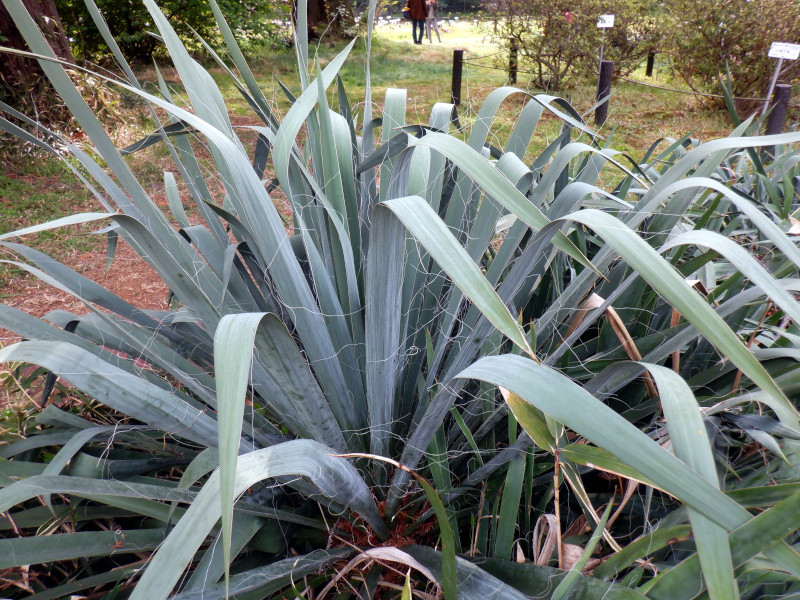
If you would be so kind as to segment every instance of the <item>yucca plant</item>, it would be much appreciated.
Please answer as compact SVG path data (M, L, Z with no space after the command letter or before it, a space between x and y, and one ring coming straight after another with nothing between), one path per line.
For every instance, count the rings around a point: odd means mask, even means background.
M492 119L505 99L522 91L503 87L487 97L466 140L452 128L454 106L437 103L427 125L406 123L405 91L388 90L380 119L374 118L369 82L361 113L356 114L337 75L353 44L321 68L309 69L303 2L299 3L296 45L302 91L282 120L270 109L215 2L211 2L232 66L213 53L262 122L254 150L243 142L211 77L186 51L153 0L145 0L183 83L184 98L176 100L162 80L160 97L142 90L91 2L87 3L127 79L113 82L148 101L159 132L121 153L88 110L18 0L4 0L30 47L94 145L92 155L10 110L1 127L45 148L68 149L69 161L105 210L38 225L0 237L20 266L86 302L86 316L57 311L40 320L2 305L0 323L26 340L0 350L0 360L38 364L114 411L110 426L49 405L36 416L37 432L0 450L0 510L9 511L2 527L20 534L0 541L2 569L38 564L34 599L55 598L103 585L132 598L262 598L304 595L368 598L442 593L447 598L626 598L758 597L798 593L800 557L794 548L799 500L795 355L799 251L789 233L787 197L774 214L759 192L797 176L796 135L746 137L747 121L730 138L701 144L668 140L637 162L604 146L566 101L531 95L503 148L488 145ZM102 220L149 263L172 290L170 310L140 310L51 258L12 239L43 229ZM132 173L123 156L155 142L167 147L189 195L182 197L174 173L164 175L170 211L165 215ZM545 110L563 120L563 134L531 163L522 162ZM291 204L293 235L288 234L270 195L281 192ZM750 149L783 144L767 168ZM207 179L222 182L225 197L212 197ZM210 165L195 156L199 143L209 149Z

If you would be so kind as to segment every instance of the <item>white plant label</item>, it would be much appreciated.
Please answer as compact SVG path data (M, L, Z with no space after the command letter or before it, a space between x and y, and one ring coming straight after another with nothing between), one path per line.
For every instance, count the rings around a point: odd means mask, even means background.
M607 14L605 15L600 15L597 22L597 27L605 29L606 28L613 28L615 19L615 14Z
M773 42L770 47L767 57L791 60L796 60L800 55L800 44L796 44Z

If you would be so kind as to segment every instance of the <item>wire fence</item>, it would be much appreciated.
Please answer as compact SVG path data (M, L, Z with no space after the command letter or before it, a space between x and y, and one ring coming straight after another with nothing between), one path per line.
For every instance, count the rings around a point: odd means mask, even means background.
M463 59L464 62L467 62L481 60L488 58L491 58L495 56L502 55L500 54L504 55L507 54L503 51L498 51L498 52L491 54L483 56L475 57L468 57Z
M619 76L614 76L615 80L650 88L655 89L692 96L719 99L724 99L725 95L698 92L694 90L684 90L657 85ZM500 71L505 73L509 73L511 67L500 67L491 65L481 64L475 61L482 60L500 55L506 55L503 51L479 57L466 57L461 60L471 67ZM768 98L746 97L732 97L733 100L743 101L766 102ZM537 73L517 69L513 69L516 74L529 75L537 75ZM800 108L800 104L794 103L788 103L788 106L794 108Z
M620 81L625 81L625 82L650 88L688 95L711 98L718 99L724 99L725 95L715 94L703 93L692 90L683 90L661 86L618 76L615 76L614 79ZM733 100L750 101L764 102L768 100L767 98L745 97L732 97ZM789 103L788 106L800 108L800 104Z

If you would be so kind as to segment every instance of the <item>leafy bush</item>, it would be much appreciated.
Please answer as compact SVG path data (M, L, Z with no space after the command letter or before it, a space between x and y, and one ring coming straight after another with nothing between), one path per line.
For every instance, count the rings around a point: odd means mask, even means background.
M388 90L380 119L374 119L369 91L357 120L339 80L333 110L327 93L353 44L311 78L306 43L298 44L301 91L282 121L269 109L215 3L211 4L238 74L230 73L262 122L254 149L232 128L221 96L209 74L193 60L152 0L146 1L184 85L192 110L142 91L134 78L121 83L170 116L158 133L126 152L154 143L166 145L188 194L182 198L175 174L165 173L169 215L143 189L58 64L42 65L94 143L98 160L64 140L78 172L92 181L103 209L0 236L30 272L86 301L87 316L55 311L42 320L0 305L0 323L27 339L0 351L0 360L39 364L109 408L102 420L47 407L35 419L36 433L0 451L0 511L11 511L0 526L26 535L0 540L0 569L32 565L14 585L36 586L34 598L55 598L104 585L115 593L135 582L129 598L261 598L337 591L341 597L410 596L410 568L439 583L445 598L691 598L707 589L711 598L796 594L800 563L790 544L797 542L799 414L790 399L798 392L798 250L788 230L793 209L797 134L751 139L748 120L729 138L695 146L689 139L656 144L640 162L603 148L566 102L547 96L531 96L502 149L487 144L492 118L506 98L523 92L504 87L489 94L465 142L452 128L453 106L437 103L427 125L407 124L404 90ZM10 239L43 229L105 219L161 276L176 296L171 310L142 311L52 259ZM563 134L529 164L523 160L537 124L546 111L564 122ZM7 1L34 51L49 53L18 0ZM294 235L288 235L270 195L280 191L292 205ZM781 143L768 166L751 149ZM2 127L45 147L49 144L2 119ZM207 177L225 185L224 199L212 198ZM194 153L201 145L212 157L203 167Z
M721 77L725 76L726 68L730 70L734 95L743 98L736 103L740 110L750 112L760 104L746 98L762 98L766 95L777 61L767 56L771 42L795 42L800 19L800 6L792 0L749 0L745 2L734 0L723 0L711 3L699 3L692 0L668 0L663 4L673 24L669 29L668 46L673 54L673 67L691 85L717 87ZM794 83L800 75L800 64L796 61L785 61L780 78L783 82Z
M492 25L489 33L495 43L507 50L517 48L519 69L530 74L533 85L546 90L559 91L570 78L596 75L600 44L605 42L604 59L614 61L616 73L628 74L651 52L655 50L662 36L660 22L656 17L656 7L651 0L628 0L611 4L600 0L579 0L568 4L547 2L540 0L498 0L491 3ZM598 16L607 13L615 13L615 26L604 32L596 27Z
M138 0L99 0L96 4L124 55L131 61L150 63L154 52L158 52L164 46L151 34L157 31L150 15L143 3ZM235 23L237 35L246 46L257 46L267 44L283 35L282 28L274 20L287 20L289 16L289 5L271 0L249 0L245 2L233 0L220 0L219 5L229 22ZM107 55L108 49L101 33L83 0L55 0L74 53L81 58L96 59ZM207 3L202 0L165 0L159 4L183 42L196 51L201 48L192 30L209 41L218 41L213 14Z

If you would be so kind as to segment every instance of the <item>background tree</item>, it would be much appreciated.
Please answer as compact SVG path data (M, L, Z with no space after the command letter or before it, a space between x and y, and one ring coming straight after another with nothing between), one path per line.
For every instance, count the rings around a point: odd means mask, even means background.
M626 74L634 68L656 47L661 36L654 4L651 0L627 0L611 3L601 0L573 0L569 2L549 2L542 0L497 0L488 6L494 17L490 34L496 43L506 48L514 45L519 51L519 70L530 73L532 83L539 88L556 91L562 88L571 76L585 76L596 72L602 33L595 25L600 14L615 13L615 27L606 32L604 57L615 62L615 69L618 74Z
M97 5L126 57L133 62L150 62L154 53L163 52L163 45L150 33L156 29L142 0L96 0ZM288 5L270 0L219 0L218 4L230 22L235 24L236 34L245 47L267 43L280 37L280 21L288 18ZM158 4L184 43L193 50L199 49L200 45L191 29L214 46L218 41L218 33L212 12L205 0L161 0ZM56 3L65 24L67 34L72 42L74 51L81 59L102 59L107 53L104 41L87 10L83 0L48 0Z
M651 53L659 50L664 37L663 14L661 3L653 0L628 0L618 3L604 3L605 12L615 13L615 27L606 30L604 58L614 61L616 73L625 76L633 70Z
M41 100L52 98L52 94L41 93L50 86L35 60L0 51L0 96L5 102L16 106L26 98L36 97ZM58 57L69 61L74 59L54 0L24 0L23 3L38 25ZM28 50L27 46L12 20L5 6L0 1L0 45L20 50Z
M800 42L800 4L794 0L716 0L709 2L698 2L694 0L668 0L664 3L671 20L669 43L675 71L691 86L716 86L727 67L731 72L734 95L742 98L763 97L766 93L777 61L767 56L771 42ZM797 81L800 76L800 61L785 61L781 79L788 84ZM761 103L750 100L739 100L736 107L744 111L753 111Z
M356 36L356 20L354 8L349 0L310 0L307 4L307 18L309 39L318 39L323 36L336 39L350 39ZM296 19L297 9L296 0L293 0L292 7L293 20Z

